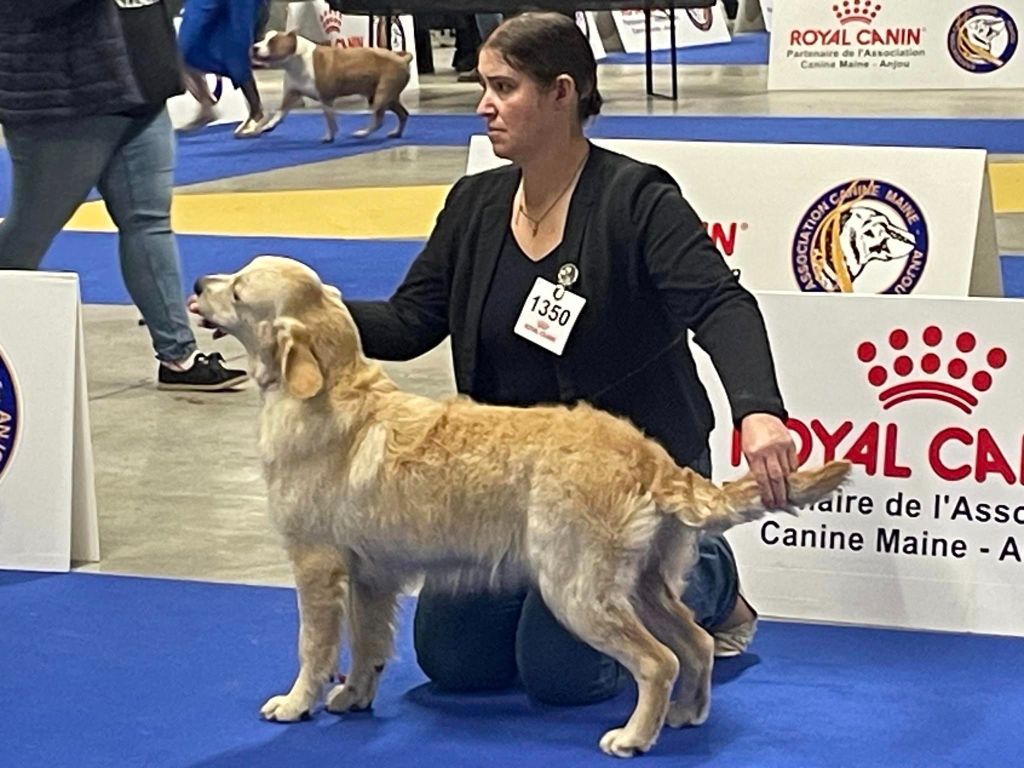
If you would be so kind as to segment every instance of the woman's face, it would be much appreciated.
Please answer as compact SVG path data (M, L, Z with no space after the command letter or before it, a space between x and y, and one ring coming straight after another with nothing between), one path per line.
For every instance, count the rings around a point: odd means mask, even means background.
M480 51L477 68L484 91L476 111L485 118L489 137L496 155L519 163L559 133L552 130L565 116L559 93L566 88L558 83L545 89L529 76L513 68L498 52L485 47Z

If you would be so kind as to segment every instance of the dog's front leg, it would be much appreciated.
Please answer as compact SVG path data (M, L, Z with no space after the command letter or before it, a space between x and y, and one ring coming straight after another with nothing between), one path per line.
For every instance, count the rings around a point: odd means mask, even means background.
M327 694L326 707L329 711L337 713L369 709L377 692L380 676L392 652L396 603L398 590L389 586L371 585L354 576L350 586L350 621L352 665L345 682L335 687Z
M326 132L322 139L322 143L333 143L337 131L337 127L336 116L333 103L325 101L321 103L326 125Z
M299 648L300 668L298 676L288 694L271 697L262 707L261 714L265 719L286 722L295 721L309 714L319 699L324 686L334 673L337 664L343 612L348 588L348 572L341 557L335 550L296 548L290 551L296 579L300 619Z
M288 90L283 97L280 108L274 114L263 128L263 132L270 132L284 119L291 110L301 106L303 102L303 97L297 90Z

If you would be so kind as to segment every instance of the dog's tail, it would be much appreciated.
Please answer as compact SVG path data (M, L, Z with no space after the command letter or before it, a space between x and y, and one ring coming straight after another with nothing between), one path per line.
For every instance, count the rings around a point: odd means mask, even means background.
M762 503L758 485L753 475L749 473L735 482L727 483L720 487L690 469L676 470L673 474L664 476L652 489L656 505L667 514L673 515L686 526L717 532L722 532L733 526L758 519L773 511L787 511L795 515L795 507L820 500L832 493L846 481L852 465L846 461L831 461L818 468L797 470L788 477L788 485L790 506L780 510L766 509Z

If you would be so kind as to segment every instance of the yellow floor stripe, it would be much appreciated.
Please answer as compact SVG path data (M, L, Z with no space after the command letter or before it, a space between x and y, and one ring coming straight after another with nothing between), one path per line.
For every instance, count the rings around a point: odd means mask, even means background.
M989 170L992 187L994 208L996 213L1024 213L1024 163L999 163L989 165Z
M175 196L172 213L174 230L180 234L261 235L330 238L424 238L429 234L449 188L446 184L426 186L202 194L180 194ZM989 166L995 213L1024 213L1024 163L1000 163ZM101 201L84 204L68 224L70 230L111 232L115 229Z
M172 224L177 234L264 235L326 238L424 238L429 234L449 188L445 185L428 186L202 194L179 194L175 196L172 211ZM66 228L75 230L111 232L116 230L101 201L94 201L81 206Z

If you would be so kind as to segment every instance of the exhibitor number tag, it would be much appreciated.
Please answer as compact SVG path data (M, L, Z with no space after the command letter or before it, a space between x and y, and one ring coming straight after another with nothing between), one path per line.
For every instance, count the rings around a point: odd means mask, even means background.
M563 285L557 285L539 276L528 295L514 329L515 333L558 355L561 355L571 332L586 301L583 297L571 292Z

